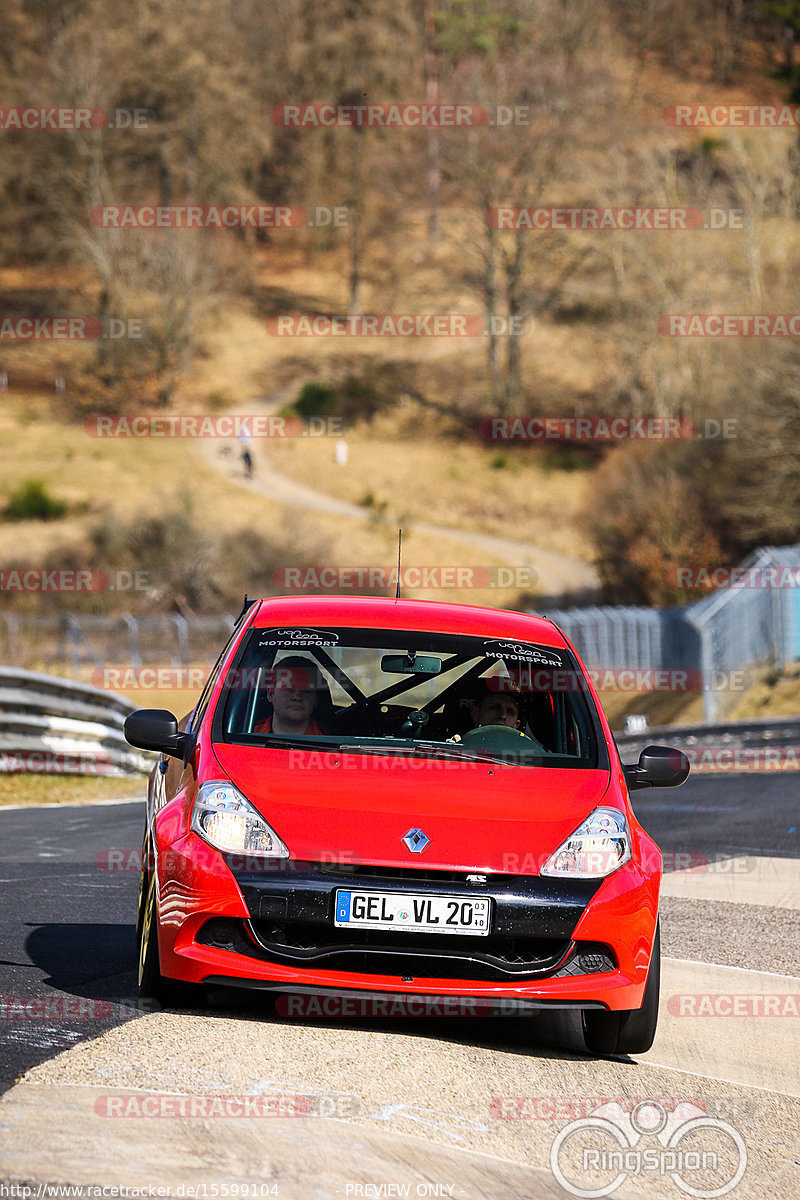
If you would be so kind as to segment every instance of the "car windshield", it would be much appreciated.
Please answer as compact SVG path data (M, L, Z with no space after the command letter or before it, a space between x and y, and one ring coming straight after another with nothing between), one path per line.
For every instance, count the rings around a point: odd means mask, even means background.
M426 632L340 628L296 628L252 629L228 671L214 724L214 737L220 741L269 746L292 745L422 757L509 762L522 766L598 767L598 737L585 680L568 650L504 639Z

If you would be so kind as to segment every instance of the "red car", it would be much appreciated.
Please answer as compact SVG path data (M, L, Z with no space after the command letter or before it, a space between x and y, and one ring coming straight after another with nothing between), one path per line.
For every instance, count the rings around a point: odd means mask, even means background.
M138 915L140 991L169 1002L188 984L248 986L288 994L423 999L460 998L499 1012L579 1008L587 1047L593 1054L643 1052L653 1043L658 1011L660 851L634 817L628 789L681 784L690 765L680 751L648 746L635 766L623 767L593 687L575 651L555 624L545 618L460 605L373 598L270 598L246 606L185 727L165 710L141 710L128 716L124 730L131 745L162 753L150 779Z

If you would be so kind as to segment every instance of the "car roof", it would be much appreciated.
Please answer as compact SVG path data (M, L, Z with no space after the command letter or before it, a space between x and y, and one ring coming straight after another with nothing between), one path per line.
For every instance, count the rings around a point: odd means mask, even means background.
M250 627L267 628L280 624L317 625L323 623L339 627L403 629L433 632L452 632L468 635L513 638L558 647L567 645L559 628L548 618L505 610L434 601L355 596L296 596L274 597L254 602L258 605Z

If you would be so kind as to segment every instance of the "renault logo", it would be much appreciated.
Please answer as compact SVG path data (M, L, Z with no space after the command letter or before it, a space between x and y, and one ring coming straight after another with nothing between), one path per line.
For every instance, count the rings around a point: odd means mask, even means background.
M422 830L417 828L411 828L402 839L410 851L416 853L422 853L428 845L430 840Z

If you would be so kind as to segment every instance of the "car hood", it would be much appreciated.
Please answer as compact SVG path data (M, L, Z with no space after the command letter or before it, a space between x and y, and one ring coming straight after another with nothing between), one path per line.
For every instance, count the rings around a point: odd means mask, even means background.
M524 768L499 764L280 749L216 743L213 749L222 770L258 810L289 848L292 858L308 861L340 861L387 866L537 874L542 863L598 804L606 801L611 777L608 770ZM429 841L421 853L412 852L402 839L412 829L422 829Z

